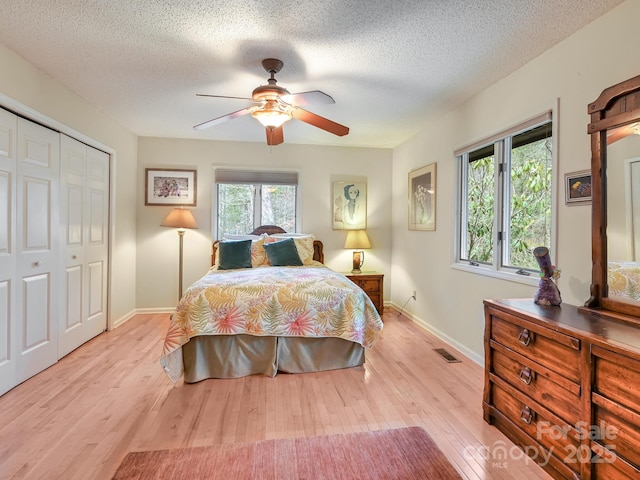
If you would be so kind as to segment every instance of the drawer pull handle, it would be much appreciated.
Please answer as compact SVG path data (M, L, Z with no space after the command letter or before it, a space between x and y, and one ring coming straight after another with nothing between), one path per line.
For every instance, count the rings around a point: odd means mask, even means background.
M519 377L521 381L527 385L531 384L531 383L533 379L533 375L529 367L524 367L520 372Z
M532 340L532 336L531 332L527 329L522 329L519 334L518 339L518 340L523 346L528 347L530 344Z
M529 406L524 406L521 410L520 415L520 419L525 423L528 425L532 423L534 413L532 411Z

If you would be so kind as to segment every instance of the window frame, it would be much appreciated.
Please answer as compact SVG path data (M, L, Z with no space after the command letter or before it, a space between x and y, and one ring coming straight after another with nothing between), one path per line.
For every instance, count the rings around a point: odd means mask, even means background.
M539 277L534 271L525 269L525 274L520 273L523 269L506 265L505 256L510 251L502 247L504 243L509 242L510 201L509 192L511 177L502 174L509 171L510 166L505 161L504 152L511 148L512 137L550 121L552 141L551 156L551 183L550 187L551 199L551 236L549 248L556 262L557 262L557 178L557 162L558 134L557 106L512 127L455 151L456 172L454 242L452 268L459 270L529 285L537 285ZM466 233L467 212L466 203L462 200L467 198L468 183L467 168L469 153L494 143L494 170L493 174L494 196L494 211L492 227L493 254L491 263L480 263L462 258L463 237Z
M287 232L290 233L299 232L301 228L301 207L300 174L299 170L285 169L264 169L246 168L216 167L214 171L211 193L211 232L212 238L219 238L220 234L218 230L218 206L219 184L247 184L253 186L254 203L253 207L254 229L262 224L257 222L257 218L261 218L262 213L261 208L262 204L261 187L264 185L272 185L276 184L285 185L293 185L296 187L295 208L295 227L294 232ZM277 176L285 176L289 181L278 181ZM231 177L231 180L227 180L219 181L219 177ZM238 178L234 182L233 178ZM247 234L251 232L243 232Z

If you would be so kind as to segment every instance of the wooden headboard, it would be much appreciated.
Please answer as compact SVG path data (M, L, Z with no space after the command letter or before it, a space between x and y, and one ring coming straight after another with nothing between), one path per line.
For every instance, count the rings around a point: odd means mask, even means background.
M282 228L277 226L271 225L265 225L256 228L251 234L254 235L260 235L264 233L270 234L279 233L287 233ZM314 240L313 245L314 249L313 260L324 263L323 243L318 240ZM219 240L216 240L212 245L211 266L215 265L215 257L218 246Z

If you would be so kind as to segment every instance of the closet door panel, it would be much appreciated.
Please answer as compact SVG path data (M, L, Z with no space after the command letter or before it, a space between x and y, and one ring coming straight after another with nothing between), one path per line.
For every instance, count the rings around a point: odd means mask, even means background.
M11 330L10 308L11 306L11 282L8 280L0 280L0 396L15 385L15 364L12 353L13 353Z
M68 333L71 329L81 328L83 315L81 296L74 294L69 294L69 292L74 292L81 291L83 280L83 272L82 265L68 267L65 269L66 277L66 295L64 307L67 314L60 319L64 324L64 333Z
M59 270L57 229L59 224L59 158L60 138L57 132L20 118L18 122L17 151L17 196L16 213L17 223L16 250L17 275L18 283L16 307L12 316L15 320L18 339L16 378L18 382L25 380L56 362L58 358L58 336L57 327Z
M68 280L63 284L65 303L61 305L60 344L60 356L65 355L106 329L107 256L108 252L108 204L109 156L72 138L62 135L61 152L61 194L62 256Z
M11 328L11 316L15 306L15 281L16 269L15 246L16 225L15 216L15 198L17 123L17 117L0 108L0 396L14 386L16 382L16 362L15 357L17 337L15 333L15 329Z
M51 229L52 225L51 217L52 199L51 191L52 189L51 180L28 177L23 177L23 196L22 200L23 212L23 221L24 229L22 251L27 252L51 251L52 247L52 233Z
M104 314L103 294L105 287L103 280L105 267L104 262L93 262L88 265L89 275L89 320L95 320L95 317Z
M35 350L42 346L50 345L52 341L51 314L51 275L49 272L30 276L26 276L22 278L22 296L23 310L21 330L22 330L21 351L23 355Z
M88 193L87 232L88 240L85 247L85 260L88 270L87 276L89 280L88 297L88 313L87 340L106 330L107 322L108 234L109 202L109 170L110 156L104 152L87 146L87 171L86 184Z
M61 255L66 277L63 285L64 291L61 295L65 302L61 304L60 315L60 357L64 356L82 344L86 341L85 324L87 313L86 288L85 261L84 250L87 237L86 212L86 189L85 185L86 167L86 145L62 134L61 139Z
M11 211L13 202L12 199L12 176L11 172L3 171L0 170L0 255L8 255L10 252L10 236L13 230L11 223L12 218Z

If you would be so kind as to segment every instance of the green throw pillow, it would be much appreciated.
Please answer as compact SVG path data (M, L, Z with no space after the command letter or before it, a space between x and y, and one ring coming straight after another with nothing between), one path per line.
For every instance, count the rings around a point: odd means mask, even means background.
M219 270L226 270L246 268L251 268L251 252L252 240L244 240L242 241L223 241L218 244L219 252Z
M287 239L272 243L265 243L264 247L269 263L273 266L303 266L303 263L300 258L293 238Z

